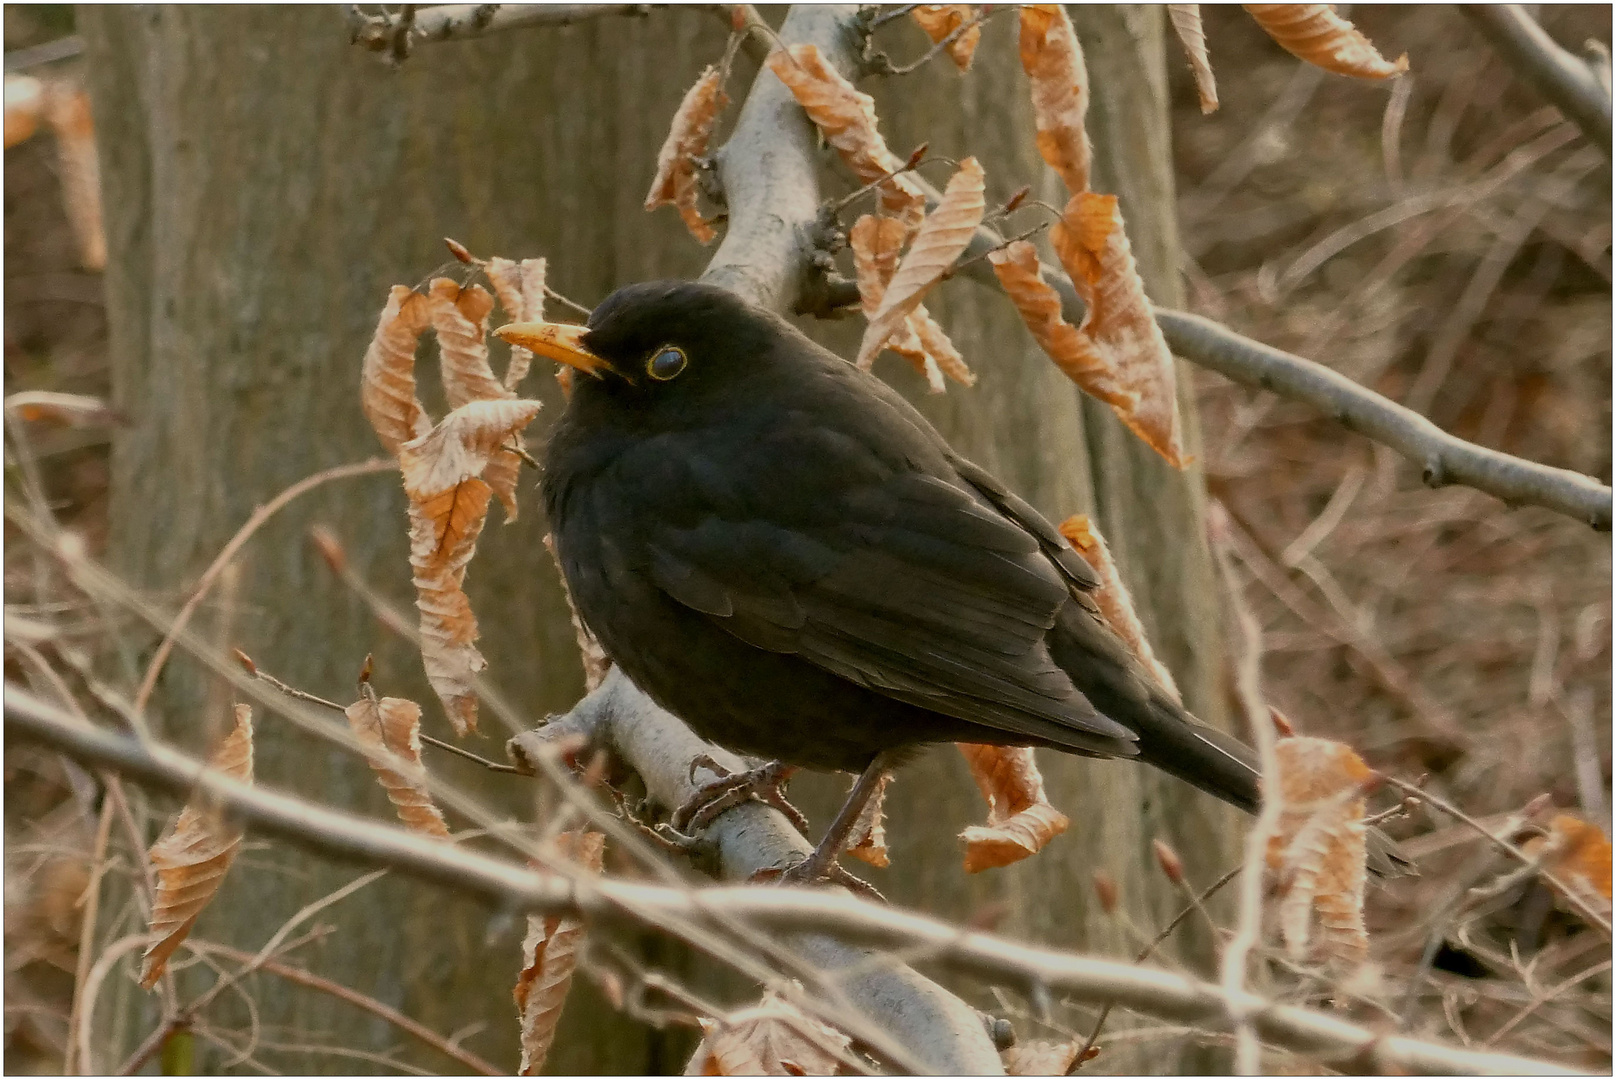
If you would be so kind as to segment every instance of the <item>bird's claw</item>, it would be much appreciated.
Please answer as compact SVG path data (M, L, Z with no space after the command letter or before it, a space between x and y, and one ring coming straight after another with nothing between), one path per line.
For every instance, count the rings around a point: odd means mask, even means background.
M785 868L771 868L760 871L752 876L754 882L772 882L783 886L808 887L844 887L855 894L885 904L886 900L883 894L872 885L849 872L836 861L831 862L826 866L815 868L813 856Z
M810 828L806 817L786 799L782 786L797 769L776 761L746 771L733 773L707 755L702 753L690 763L689 776L693 784L696 768L705 768L719 778L700 787L694 795L675 811L671 820L671 827L683 834L690 834L704 827L722 813L755 797L779 811L801 832Z

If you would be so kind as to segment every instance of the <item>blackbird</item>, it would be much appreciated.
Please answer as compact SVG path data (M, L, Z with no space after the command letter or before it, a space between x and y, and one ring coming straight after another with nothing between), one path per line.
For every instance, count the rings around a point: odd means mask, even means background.
M786 321L717 286L662 280L623 287L596 307L585 326L530 322L500 328L499 336L582 371L546 451L542 491L564 576L582 619L634 684L704 738L733 750L794 766L861 773L860 781L810 862L826 871L880 775L929 743L950 742L1045 747L1087 756L1137 758L1251 813L1259 807L1259 771L1253 750L1192 716L1166 694L1101 617L1091 594L1101 582L1044 516L954 449L890 386L811 341Z

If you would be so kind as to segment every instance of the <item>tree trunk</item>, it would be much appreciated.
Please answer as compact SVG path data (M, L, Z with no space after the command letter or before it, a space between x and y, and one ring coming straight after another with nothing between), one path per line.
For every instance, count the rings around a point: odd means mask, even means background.
M420 282L452 235L481 255L549 256L552 286L588 304L634 279L697 276L707 256L669 212L642 212L657 149L684 88L723 51L724 24L690 10L506 32L480 40L421 46L397 73L350 45L337 8L82 8L105 184L115 403L132 422L114 442L112 561L133 584L176 602L254 506L313 471L380 452L356 400L359 362L389 284ZM979 387L920 402L948 438L1055 518L1086 509L1109 537L1147 628L1199 716L1222 721L1215 591L1201 529L1201 475L1173 472L1053 369L999 294L956 281L933 307L982 377ZM1004 900L1008 933L1121 956L1134 942L1092 902L1091 872L1103 868L1121 883L1129 918L1146 929L1162 924L1181 903L1149 856L1152 836L1169 838L1202 884L1233 862L1237 830L1203 795L1132 765L1041 755L1053 802L1073 818L1073 830L1026 864L965 879L954 833L985 813L960 758L944 747L902 773L891 794L893 869L877 881L896 901L955 918ZM412 605L402 492L386 473L327 486L279 514L248 547L229 640L290 684L345 701L364 655L375 652L378 689L426 703L429 731L448 734L415 656L333 579L305 539L310 523L325 522L342 538L352 564L399 607ZM448 1033L481 1023L465 1044L498 1064L516 1061L512 984L522 920L386 878L317 917L339 929L299 952L298 960ZM1098 189L1117 192L1153 299L1179 300L1160 15L1156 9L1074 9L1092 73ZM1010 15L989 23L974 72L962 78L943 62L875 88L887 137L899 153L926 139L937 153L979 155L999 200L1030 179L1051 203L1065 196L1037 158ZM519 522L487 529L467 579L493 681L533 719L573 704L583 684L530 480ZM196 934L255 950L289 914L356 875L276 844L239 861ZM624 1020L579 980L547 1072L677 1072L690 1038ZM257 764L261 781L387 817L390 813L366 765L261 717ZM248 982L264 1025L286 1025L332 1044L373 1052L399 1045L402 1059L439 1070L449 1064L360 1013L259 975ZM181 656L165 675L151 718L162 734L198 752L224 721L206 710L210 688ZM157 1021L152 999L112 979L97 1018L97 1066L110 1069ZM510 813L532 815L531 785L436 753L429 767ZM1107 1067L1159 1071L1186 1065L1175 1046L1107 1056ZM267 1064L320 1071L367 1067L362 1062L264 1050ZM542 364L522 389L548 402L533 442L561 403ZM806 328L850 356L861 321ZM817 825L841 780L801 783ZM646 942L651 963L693 971L676 946ZM489 714L472 748L497 759L503 733ZM903 23L881 35L896 54L920 48L919 34ZM1208 969L1206 939L1175 938L1191 966ZM908 392L919 383L888 356L879 369ZM741 62L729 88L738 100L752 71ZM185 973L180 985L192 993L207 977Z

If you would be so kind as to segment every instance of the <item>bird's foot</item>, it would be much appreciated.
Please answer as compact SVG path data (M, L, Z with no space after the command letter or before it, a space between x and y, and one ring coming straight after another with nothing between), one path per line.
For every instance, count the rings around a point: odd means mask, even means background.
M704 785L672 815L671 827L682 834L690 834L704 827L723 812L754 797L783 813L800 832L809 829L807 818L786 799L782 786L798 768L775 761L741 772L733 773L704 753L692 761L690 768L692 783L697 768L705 768L719 778Z
M826 865L818 865L815 858L816 852L800 862L786 868L765 870L753 875L752 881L777 883L783 886L812 887L844 887L855 894L885 904L886 900L883 894L871 884L849 872L833 859Z

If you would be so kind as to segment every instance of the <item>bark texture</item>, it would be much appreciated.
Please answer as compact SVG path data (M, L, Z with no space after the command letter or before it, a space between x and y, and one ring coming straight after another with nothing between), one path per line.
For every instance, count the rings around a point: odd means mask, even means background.
M379 452L357 404L358 363L389 284L418 282L452 235L480 254L550 256L552 286L588 304L634 279L696 276L708 258L669 211L647 216L640 206L666 126L686 86L723 50L723 24L708 15L676 10L424 46L396 73L349 44L338 8L83 8L105 189L116 405L133 421L114 444L113 566L139 586L177 599L254 506L314 470ZM1200 716L1222 719L1215 592L1200 526L1201 477L1169 470L1052 368L1001 296L959 280L932 306L983 378L978 388L920 402L949 438L1055 518L1084 509L1097 515L1162 656ZM1206 797L1134 766L1043 755L1053 801L1073 818L1073 831L1021 867L964 879L955 832L984 813L959 757L939 749L905 771L890 792L894 869L877 881L896 901L963 918L993 900L1008 902L1007 933L1122 956L1132 944L1092 901L1091 872L1103 868L1118 880L1133 921L1158 926L1179 903L1148 854L1152 836L1169 837L1202 883L1232 863L1237 831ZM411 604L403 496L385 475L326 488L280 515L248 549L230 640L292 684L345 701L363 655L375 652L379 689L428 703L428 730L448 734L413 655L333 580L305 540L310 522L330 523L365 576L402 607ZM300 958L446 1033L483 1023L467 1044L494 1061L516 1061L511 1002L521 921L402 882L382 881L320 915L341 928ZM1178 301L1160 11L1117 8L1074 10L1092 72L1098 189L1118 192L1153 300ZM874 88L888 139L900 155L922 140L949 156L977 153L1000 200L1028 180L1051 202L1064 197L1034 152L1011 15L992 21L969 76L942 62ZM583 685L529 479L520 522L489 525L467 580L494 681L533 718L570 707ZM243 860L196 932L253 950L295 909L352 878L353 872L276 846ZM579 981L548 1072L665 1072L680 1069L690 1040L623 1020ZM364 763L263 722L257 763L264 781L386 816L386 803ZM289 1024L357 1049L382 1050L393 1038L364 1017L259 976L252 983L264 1024ZM179 659L165 678L152 717L163 734L198 751L215 719L205 714L210 689ZM532 814L531 789L437 754L429 766L516 813ZM157 1018L151 1002L128 994L99 1014L97 1028L137 1042ZM1172 1045L1108 1057L1108 1069L1169 1070L1187 1064ZM800 783L815 823L826 822L840 779ZM539 364L522 389L547 401L533 443L561 403ZM808 329L848 356L861 328L852 320ZM924 48L920 33L903 22L881 36L899 58ZM679 949L648 939L645 960L696 974ZM360 1063L266 1052L279 1067L323 1070ZM495 757L504 734L488 714L475 749ZM921 384L889 356L879 370L920 397ZM730 91L739 100L752 73L740 60ZM1204 940L1189 950L1192 968L1210 970Z

